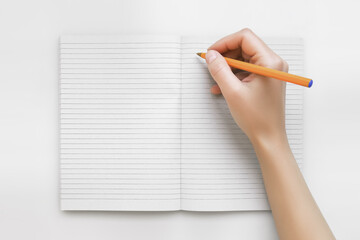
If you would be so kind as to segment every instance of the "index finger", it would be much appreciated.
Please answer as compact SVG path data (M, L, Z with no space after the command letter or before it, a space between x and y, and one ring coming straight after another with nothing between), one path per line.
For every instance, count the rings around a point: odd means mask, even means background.
M219 53L223 53L240 49L246 55L251 58L258 54L262 55L267 54L275 54L262 40L249 29L246 28L227 36L219 40L211 46L210 45L209 49L218 51Z

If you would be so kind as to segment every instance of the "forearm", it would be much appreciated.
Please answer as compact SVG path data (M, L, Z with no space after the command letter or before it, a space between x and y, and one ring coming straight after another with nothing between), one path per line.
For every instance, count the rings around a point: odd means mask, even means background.
M239 72L233 73L223 56L286 72L288 71L288 64L279 56L275 53L257 36L250 29L244 29L217 41L211 46L206 54L208 68L217 85L213 86L211 90L213 94L223 94L236 123L251 140L259 160L262 171L266 189L278 232L281 239L304 239L308 240L315 239L335 239L309 191L288 144L285 129L285 94L286 86L284 82L275 79L267 78L245 72Z
M262 170L264 182L272 212L280 239L335 239L331 231L322 215L307 186L295 160L285 135L270 139L257 139L253 141L254 147Z

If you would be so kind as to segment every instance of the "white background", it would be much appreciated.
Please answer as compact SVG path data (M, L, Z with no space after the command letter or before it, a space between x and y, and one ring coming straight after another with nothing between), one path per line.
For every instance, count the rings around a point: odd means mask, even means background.
M360 124L360 83L359 70L360 36L359 32L360 14L360 2L347 0L260 1L246 0L223 1L170 0L166 1L114 0L0 0L0 239L188 239L277 239L276 229L270 212L246 212L212 213L180 212L151 213L137 212L59 212L58 179L58 105L58 39L61 34L170 34L185 35L194 34L209 35L228 34L248 26L261 36L299 36L304 38L306 50L306 75L314 79L313 88L305 90L305 155L304 174L311 190L327 221L338 239L360 239L360 233Z

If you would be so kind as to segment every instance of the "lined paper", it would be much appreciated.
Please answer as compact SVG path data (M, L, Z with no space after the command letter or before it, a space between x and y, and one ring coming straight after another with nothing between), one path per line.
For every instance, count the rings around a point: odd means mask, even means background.
M180 208L180 93L181 61L180 52L180 37L146 36L96 37L66 36L61 38L60 49L61 53L60 112L61 210L176 210Z
M253 149L247 137L237 126L233 120L223 97L211 95L209 89L215 83L209 74L204 60L199 58L195 53L203 51L217 39L204 37L142 36L66 36L61 38L60 48L60 193L62 210L164 211L171 210L214 211L249 210L269 210L260 168ZM302 161L303 127L303 88L287 83L286 106L286 126L291 148L299 165ZM291 73L303 75L303 45L300 39L265 39L272 49L289 63Z
M185 210L202 211L260 210L269 210L269 207L260 169L255 153L250 142L245 134L241 131L233 120L223 97L210 94L210 88L214 83L207 69L205 61L196 56L195 52L202 52L218 39L198 37L182 37L182 89L181 96L182 100L181 167L181 193L182 199L181 208ZM291 147L298 162L302 161L302 124L303 88L288 83L286 98L286 126ZM289 63L291 73L302 75L303 69L303 49L302 42L297 39L270 39L266 41L271 48Z

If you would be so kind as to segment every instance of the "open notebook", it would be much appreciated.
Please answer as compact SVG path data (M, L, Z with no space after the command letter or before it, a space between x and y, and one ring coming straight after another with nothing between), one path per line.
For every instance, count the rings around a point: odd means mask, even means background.
M205 50L217 39L202 37L147 36L62 36L60 46L61 55L60 100L60 193L62 210L116 210L149 211L184 210L199 211L269 210L269 208L260 170L255 153L248 139L233 121L223 97L211 95L209 89L214 82L209 74L204 60L194 54ZM303 87L287 84L286 125L291 147L299 164L302 158ZM303 45L300 39L265 39L272 49L289 63L291 73L302 75L303 69Z

